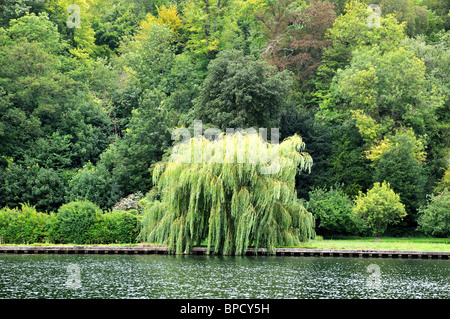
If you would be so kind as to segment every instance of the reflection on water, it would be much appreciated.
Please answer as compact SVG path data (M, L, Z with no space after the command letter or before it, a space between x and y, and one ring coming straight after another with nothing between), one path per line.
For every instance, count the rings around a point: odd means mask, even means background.
M449 261L445 260L370 259L352 258L300 257L252 257L196 256L140 255L12 255L0 254L0 298L153 298L284 298L418 298L434 298L445 299L449 298Z

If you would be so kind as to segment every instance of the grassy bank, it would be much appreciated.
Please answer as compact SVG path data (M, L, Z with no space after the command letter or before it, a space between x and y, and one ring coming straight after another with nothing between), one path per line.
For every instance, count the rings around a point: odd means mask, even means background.
M321 239L320 236L317 240L313 240L307 243L294 247L299 248L331 249L350 249L373 250L393 250L416 251L450 251L450 238L401 238L393 237L379 238L378 242L376 242L374 237L356 238L354 237L334 239Z
M357 237L353 237L334 239L323 239L319 237L318 239L296 246L277 246L280 248L303 248L326 249L344 249L367 250L392 250L415 251L450 251L450 238L400 238L392 237L380 238L377 243L373 237L367 237L363 238ZM88 245L40 243L36 243L32 244L0 244L2 246L85 246L126 246L130 247L140 245L135 243L125 244L108 244ZM162 245L153 243L154 244L143 244L146 245Z

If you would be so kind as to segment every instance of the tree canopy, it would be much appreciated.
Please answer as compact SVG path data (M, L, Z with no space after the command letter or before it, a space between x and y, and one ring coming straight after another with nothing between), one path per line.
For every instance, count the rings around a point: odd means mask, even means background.
M374 183L388 182L408 214L401 223L389 226L385 233L406 234L416 231L419 221L427 235L434 219L445 220L445 213L435 218L431 210L445 212L446 197L438 195L448 189L450 120L450 29L449 2L445 0L189 0L177 1L155 0L0 0L0 207L18 208L25 204L42 211L55 212L70 201L89 201L103 209L111 209L124 198L138 198L137 194L148 194L143 217L147 225L141 239L169 242L172 250L181 252L201 241L208 241L218 252L241 253L248 246L269 247L309 239L313 233L313 222L308 207L316 207L317 216L331 215L329 222L319 220L325 236L334 231L345 234L357 234L359 229L338 224L350 219L350 207L359 194L368 194ZM192 137L197 120L216 138L227 129L278 129L281 137L280 149L286 148L286 166L272 176L257 173L254 166L183 163L171 163L171 156L177 148L174 132L180 130ZM329 200L319 204L316 194L341 199L333 214L328 214ZM75 4L79 10L80 25L68 24ZM203 147L219 149L216 140L206 139ZM247 138L259 145L272 146L250 134ZM230 173L233 169L246 173L238 178ZM368 21L375 15L379 23L372 25ZM369 5L379 5L379 11L371 11ZM181 196L171 204L170 196ZM224 202L214 202L220 194ZM434 198L426 207L429 195ZM198 197L192 198L187 189Z

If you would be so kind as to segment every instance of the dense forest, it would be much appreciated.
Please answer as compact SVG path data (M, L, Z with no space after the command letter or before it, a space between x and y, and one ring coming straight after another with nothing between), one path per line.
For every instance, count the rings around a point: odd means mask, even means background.
M450 134L450 2L446 0L181 0L0 0L0 207L16 208L25 203L42 212L56 212L65 204L80 200L92 202L103 210L137 208L153 198L154 173L158 163L167 159L175 142L172 133L175 128L194 129L194 120L201 120L204 128L279 128L280 141L299 135L313 162L309 170L299 169L295 177L295 193L304 208L315 216L315 232L322 235L358 235L364 230L352 217L355 211L363 214L374 197L393 191L396 196L385 196L386 205L392 207L401 202L403 219L386 230L391 235L413 234L419 228L431 236L449 236ZM369 4L378 4L379 12L368 10ZM79 12L68 7L77 4Z

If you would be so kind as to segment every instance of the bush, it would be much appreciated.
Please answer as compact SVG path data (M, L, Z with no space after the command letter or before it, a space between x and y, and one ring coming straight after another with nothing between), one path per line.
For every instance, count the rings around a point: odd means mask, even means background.
M24 204L22 204L21 209L14 209L4 208L0 210L0 243L15 244L19 244L40 243L52 241L57 237L55 231L56 218L54 213L49 214L45 213L37 212L35 208Z
M76 201L63 205L59 208L57 216L59 223L59 230L61 237L61 243L86 244L90 244L95 236L100 236L98 230L92 229L101 217L102 211L97 205L89 201Z
M141 228L140 215L138 211L134 210L122 211L114 211L110 213L103 213L99 207L91 202L87 201L76 201L61 206L57 214L53 213L48 214L37 212L35 208L27 205L22 205L21 209L14 209L4 208L0 210L0 243L11 244L52 243L89 244L117 244L136 243Z
M325 189L319 188L309 192L308 210L313 214L316 220L316 230L318 234L327 235L354 235L360 232L353 213L353 203L349 197L340 189L331 187L329 191Z
M364 195L361 191L355 200L355 205L353 208L354 213L367 223L367 225L372 232L374 236L379 236L383 234L389 224L394 224L400 221L406 214L405 206L400 202L400 196L391 189L389 183L384 181L381 185L377 181L374 185L372 189L368 190Z
M111 213L107 213L103 215L106 226L109 232L109 236L108 241L111 243L133 243L137 242L137 237L140 231L140 216L138 211L134 210L129 210L127 211L114 211Z
M450 233L450 192L448 188L443 190L440 194L436 195L432 195L429 197L429 201L427 205L420 208L419 211L418 226L419 225L418 229L428 235L439 237L448 237Z
M113 211L110 213L105 213L98 215L95 222L88 230L86 234L86 243L93 244L117 244L136 243L140 228L140 223L138 211Z

